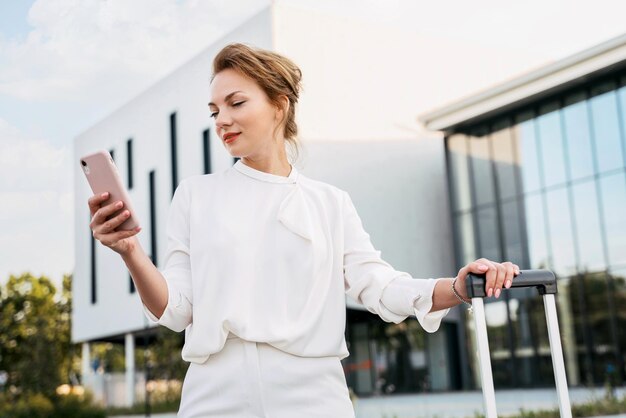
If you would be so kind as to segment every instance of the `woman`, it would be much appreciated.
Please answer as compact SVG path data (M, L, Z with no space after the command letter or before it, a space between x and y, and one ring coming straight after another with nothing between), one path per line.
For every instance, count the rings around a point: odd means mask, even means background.
M486 273L490 296L498 297L503 286L509 287L519 267L509 262L498 263L482 258L463 267L456 278L416 279L391 267L373 247L349 195L340 188L302 176L287 158L286 143L290 142L297 151L295 109L299 96L301 72L293 62L276 53L231 43L214 58L209 107L220 139L231 155L241 158L232 167L217 174L189 176L180 183L172 199L167 228L168 244L163 270L156 269L135 237L138 231L114 231L128 217L119 202L105 203L109 196L94 196L89 199L94 237L121 255L130 272L141 297L147 317L173 330L187 332L181 357L190 363L183 386L179 417L355 417L340 360L348 355L345 337L345 293L388 322L400 323L413 313L426 331L435 332L449 309L467 298L464 283L467 272Z

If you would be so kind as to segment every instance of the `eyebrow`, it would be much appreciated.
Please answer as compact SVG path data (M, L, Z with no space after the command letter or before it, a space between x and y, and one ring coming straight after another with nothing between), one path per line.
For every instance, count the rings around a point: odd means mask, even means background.
M244 93L241 91L234 91L225 96L225 101L228 101L234 94L239 93ZM210 107L211 105L216 106L214 103L210 102L208 104Z

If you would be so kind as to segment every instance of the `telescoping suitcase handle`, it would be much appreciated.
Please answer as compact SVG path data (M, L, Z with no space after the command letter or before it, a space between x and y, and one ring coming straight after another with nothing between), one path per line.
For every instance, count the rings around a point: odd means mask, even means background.
M566 378L563 354L560 337L556 305L554 296L557 292L557 284L555 274L548 270L521 270L512 282L511 288L536 287L543 297L547 323L551 352L561 417L571 418L572 416ZM486 418L497 417L494 387L492 373L483 298L487 296L486 289L486 275L470 273L466 279L467 292L471 300L477 340L485 412Z

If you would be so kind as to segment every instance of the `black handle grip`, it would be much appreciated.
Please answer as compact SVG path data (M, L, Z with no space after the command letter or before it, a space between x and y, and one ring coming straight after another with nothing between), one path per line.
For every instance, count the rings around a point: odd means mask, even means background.
M515 277L512 282L511 288L536 287L541 295L558 293L557 286L556 277L552 271L546 270L520 270L520 274ZM487 296L486 289L486 274L469 273L466 278L466 285L467 293L470 298Z

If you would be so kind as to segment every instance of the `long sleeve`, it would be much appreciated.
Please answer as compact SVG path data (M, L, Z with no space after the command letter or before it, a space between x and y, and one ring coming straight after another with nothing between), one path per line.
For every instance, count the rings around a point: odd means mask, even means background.
M190 196L184 179L176 189L170 205L166 228L167 238L167 248L163 268L159 270L166 280L168 291L168 302L164 311L159 319L154 315L143 305L144 312L149 319L174 331L179 332L185 329L192 321L192 303L193 305L191 277L190 252L189 248L190 242L189 236L190 228L189 218Z
M369 234L364 230L362 222L348 193L344 193L343 207L344 227L344 278L346 294L371 312L377 314L386 322L400 323L413 313L427 332L433 332L438 329L442 318L448 313L449 309L429 313L432 303L432 295L436 279L414 279L408 273L395 270L392 266L381 258L381 252L373 247Z

